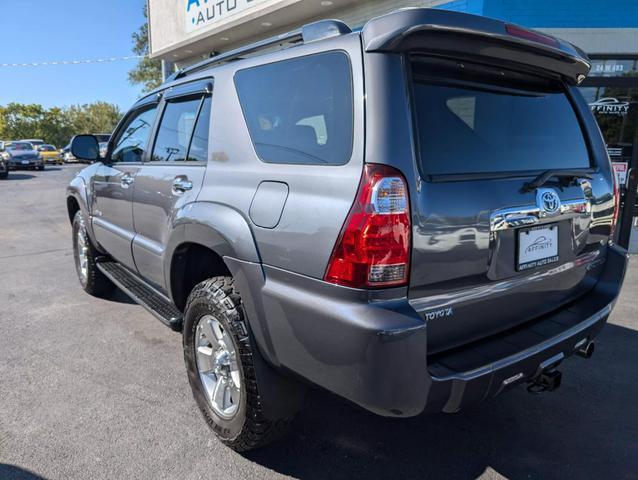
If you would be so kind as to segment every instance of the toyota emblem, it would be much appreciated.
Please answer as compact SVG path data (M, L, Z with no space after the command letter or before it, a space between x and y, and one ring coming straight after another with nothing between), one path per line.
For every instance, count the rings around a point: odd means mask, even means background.
M546 213L551 214L557 213L560 209L561 205L561 201L559 196L554 190L550 189L543 189L538 191L537 196L537 202L540 209Z

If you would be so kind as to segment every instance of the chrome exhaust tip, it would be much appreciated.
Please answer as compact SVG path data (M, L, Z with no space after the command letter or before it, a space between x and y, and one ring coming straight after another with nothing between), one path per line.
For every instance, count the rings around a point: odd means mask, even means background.
M587 342L577 348L575 352L576 354L577 355L583 358L591 358L593 355L595 349L595 345L593 341L587 341Z

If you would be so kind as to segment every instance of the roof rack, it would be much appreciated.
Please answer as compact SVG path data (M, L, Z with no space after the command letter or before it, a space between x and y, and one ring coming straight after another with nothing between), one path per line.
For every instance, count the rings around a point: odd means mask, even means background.
M280 44L286 44L307 43L353 32L348 25L338 20L322 20L305 25L298 29L262 40L209 58L193 65L176 71L167 78L164 83L166 83L182 78L186 75L210 66L230 61L274 46Z

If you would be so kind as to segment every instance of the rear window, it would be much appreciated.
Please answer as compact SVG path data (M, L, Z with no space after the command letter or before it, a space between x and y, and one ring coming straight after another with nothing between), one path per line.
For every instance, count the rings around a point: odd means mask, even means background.
M421 160L424 173L428 175L487 173L586 168L590 167L589 154L577 116L569 99L559 87L537 89L512 88L486 83L468 83L456 78L449 83L435 76L421 77L417 75L414 80L414 99Z
M353 129L353 101L351 67L347 55L341 52L328 52L279 62L239 71L235 76L236 87L249 131L257 154L265 162L286 164L339 165L347 163L351 156Z

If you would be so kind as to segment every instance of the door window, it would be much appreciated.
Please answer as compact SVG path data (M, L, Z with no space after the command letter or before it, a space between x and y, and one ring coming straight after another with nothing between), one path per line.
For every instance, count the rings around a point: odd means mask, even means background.
M193 136L189 151L188 158L189 161L195 161L206 162L208 159L208 151L211 108L211 97L205 97L193 134Z
M148 142L157 107L154 106L131 116L129 121L119 134L112 151L111 156L111 161L115 163L121 162L132 163L141 162L144 154L148 146Z
M202 101L201 97L192 99L167 102L158 131L154 147L151 161L156 162L178 162L186 160L189 147Z

